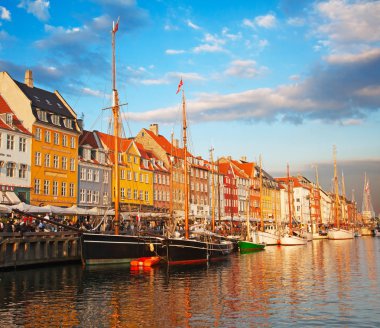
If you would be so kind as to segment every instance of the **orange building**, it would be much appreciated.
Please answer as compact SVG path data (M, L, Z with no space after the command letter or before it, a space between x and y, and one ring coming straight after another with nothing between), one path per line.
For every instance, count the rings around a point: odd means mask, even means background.
M32 72L27 70L24 83L15 80L6 72L0 72L0 92L9 105L18 117L22 118L24 126L33 134L31 157L31 181L32 187L29 202L33 205L50 205L67 207L77 203L77 194L78 174L77 170L78 146L78 138L81 133L76 114L58 91L51 92L35 87L33 81Z

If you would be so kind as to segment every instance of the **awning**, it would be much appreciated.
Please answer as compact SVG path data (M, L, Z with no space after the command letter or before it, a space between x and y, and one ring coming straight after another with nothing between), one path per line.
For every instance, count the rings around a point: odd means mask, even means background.
M3 204L12 205L21 203L21 201L16 194L12 191L4 191L0 193L0 203Z

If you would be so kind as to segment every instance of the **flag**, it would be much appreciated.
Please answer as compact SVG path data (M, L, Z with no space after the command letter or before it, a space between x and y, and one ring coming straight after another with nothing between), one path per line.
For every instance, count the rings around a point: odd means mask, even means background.
M183 84L182 77L178 85L178 88L176 94L178 94L179 93L181 88Z
M117 21L115 25L115 23L113 23L113 28L112 32L115 33L118 31L119 21L119 17Z

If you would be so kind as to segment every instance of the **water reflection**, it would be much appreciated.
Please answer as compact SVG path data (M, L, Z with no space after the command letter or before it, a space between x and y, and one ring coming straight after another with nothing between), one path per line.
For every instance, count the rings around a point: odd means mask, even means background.
M0 273L0 326L49 327L138 327L221 327L252 326L269 327L283 325L305 326L332 325L357 326L375 326L380 318L379 283L378 274L380 267L380 239L365 237L354 240L340 241L316 240L303 247L268 247L263 252L241 255L236 253L227 261L218 263L187 268L156 267L139 270L130 270L129 266L97 266L82 268L79 264Z

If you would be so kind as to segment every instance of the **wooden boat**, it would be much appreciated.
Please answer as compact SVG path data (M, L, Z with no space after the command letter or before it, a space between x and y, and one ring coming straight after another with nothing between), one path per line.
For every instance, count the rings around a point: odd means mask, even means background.
M336 240L353 239L354 237L354 233L351 228L351 230L346 229L342 229L340 226L340 219L339 210L340 206L339 193L338 179L337 174L336 153L336 149L334 145L333 156L334 154L334 191L335 195L334 204L334 220L335 218L334 228L329 229L328 232L328 239L332 240Z
M187 133L186 108L185 97L182 78L179 84L177 94L182 88L182 118L184 158L184 211L185 233L183 237L169 237L164 240L166 252L165 257L168 264L171 265L180 265L206 263L210 261L222 260L232 253L233 249L233 242L226 240L222 240L221 236L205 231L200 233L189 235L189 183L188 168Z
M238 243L239 249L241 253L245 253L259 251L264 250L266 245L264 244L266 243L258 243L245 240L239 240Z
M287 185L288 193L288 200L289 218L288 231L287 231L281 236L280 241L280 245L283 246L307 245L307 239L297 236L293 235L292 220L293 195L291 191L290 175L289 164L287 166L287 173L288 187Z
M114 209L115 213L114 224L114 234L97 234L84 232L81 239L82 253L82 264L92 264L123 263L128 263L135 259L142 257L156 256L162 253L164 248L163 239L164 238L140 235L136 236L124 235L119 235L119 178L115 178L114 183ZM113 25L112 34L112 51L113 99L112 107L114 127L114 164L115 176L119 177L119 162L118 156L119 148L119 134L120 134L118 93L116 89L115 64L115 36L118 29L118 22Z

